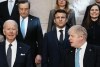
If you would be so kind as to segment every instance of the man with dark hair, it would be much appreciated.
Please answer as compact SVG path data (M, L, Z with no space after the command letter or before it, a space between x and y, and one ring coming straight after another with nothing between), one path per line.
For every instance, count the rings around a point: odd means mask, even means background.
M54 30L51 31L45 34L43 44L42 50L43 48L42 52L43 50L42 55L42 67L67 67L66 64L66 52L67 48L69 48L70 47L68 39L68 35L67 32L69 28L70 27L66 25L67 21L68 21L67 16L68 18L68 13L67 15L66 11L62 10L57 10L54 15L54 20L55 26Z

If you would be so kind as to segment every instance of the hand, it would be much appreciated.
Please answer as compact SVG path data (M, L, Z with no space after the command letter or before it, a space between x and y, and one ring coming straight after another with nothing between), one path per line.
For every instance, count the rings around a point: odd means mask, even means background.
M42 55L37 55L35 58L35 62L36 64L40 64L42 59L41 56Z

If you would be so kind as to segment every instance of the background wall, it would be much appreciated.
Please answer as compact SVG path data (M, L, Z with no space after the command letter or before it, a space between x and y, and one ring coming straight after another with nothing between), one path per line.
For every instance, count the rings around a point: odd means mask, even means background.
M55 4L55 0L29 0L31 3L31 8L30 12L31 14L40 18L41 23L43 31L43 33L45 33L47 29L47 25L48 21L49 13L52 8L54 8Z

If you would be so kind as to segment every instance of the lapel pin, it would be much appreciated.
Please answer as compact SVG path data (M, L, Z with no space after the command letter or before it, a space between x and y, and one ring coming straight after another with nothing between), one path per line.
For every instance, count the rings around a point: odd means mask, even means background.
M24 56L26 55L22 53L19 55Z
M32 20L32 19L31 18L31 20Z
M92 49L89 49L89 51L92 51Z
M18 47L21 48L23 47Z

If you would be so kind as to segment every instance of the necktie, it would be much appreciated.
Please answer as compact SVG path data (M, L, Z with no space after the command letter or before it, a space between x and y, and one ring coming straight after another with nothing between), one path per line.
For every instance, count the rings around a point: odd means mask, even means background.
M11 47L12 45L10 43L7 51L7 60L9 67L11 67L11 63L12 57L12 51Z
M78 48L76 53L75 54L75 67L80 67L79 60L79 56L80 48Z
M9 14L11 15L13 7L13 1L11 0L9 0L8 5Z
M63 30L59 30L60 32L60 39L59 40L61 44L63 41Z
M25 35L25 25L24 18L21 23L21 31L24 39Z

